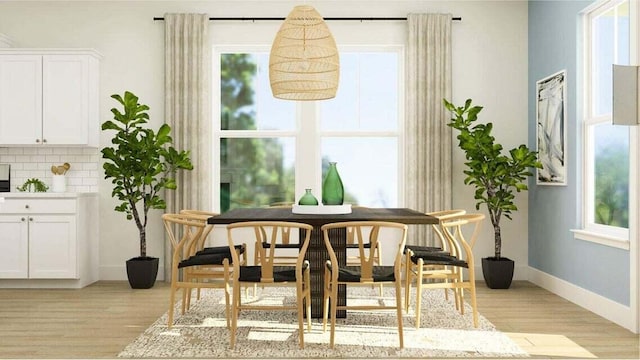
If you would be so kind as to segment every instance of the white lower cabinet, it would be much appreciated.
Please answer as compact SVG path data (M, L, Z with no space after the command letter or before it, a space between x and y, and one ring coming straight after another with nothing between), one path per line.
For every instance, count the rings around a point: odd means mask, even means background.
M76 220L75 216L30 214L28 215L12 215L0 216L0 233L6 234L6 239L0 242L3 251L0 257L0 278L29 278L40 279L55 278L70 279L77 278Z
M9 279L19 279L28 278L28 252L29 248L28 225L26 217L18 215L0 215L0 245L0 278Z
M35 215L29 217L29 278L43 279L48 278L78 278L77 261L76 216L44 215Z
M23 198L6 198L0 209L0 287L65 287L82 287L97 280L97 230L92 222L97 212L97 198L81 196L76 198L37 198L33 197ZM3 279L28 279L28 282L3 282Z

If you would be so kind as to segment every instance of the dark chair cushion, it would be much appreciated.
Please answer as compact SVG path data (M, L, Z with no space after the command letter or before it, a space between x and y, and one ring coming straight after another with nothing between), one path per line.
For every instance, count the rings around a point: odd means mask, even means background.
M339 268L339 272L338 279L339 282L352 282L359 283L361 278L361 272L359 266L344 266ZM395 281L394 266L374 266L372 270L373 274L373 281L376 282ZM326 264L330 271L331 269L330 262Z
M230 256L230 251L228 246L218 246L214 247L207 247L197 252L196 251L196 255L212 254L229 254ZM235 245L234 248L241 254L245 252L245 247L242 245Z
M444 253L437 253L434 252L430 253L422 253L416 254L410 258L413 263L417 264L419 259L423 259L423 263L426 265L447 265L452 266L463 267L467 268L468 266L467 262L461 260L454 256Z
M217 254L208 254L194 255L184 260L179 263L178 268L182 268L191 266L204 265L222 265L225 258L228 258L231 265L232 259L229 253L219 253Z
M298 249L300 248L300 244L296 243L285 244L283 243L277 243L276 242L275 247L278 248ZM262 244L263 248L270 248L270 244L266 242L263 242Z
M274 266L273 273L274 278L274 282L292 282L296 281L296 277L295 266ZM239 281L246 282L251 282L260 283L261 279L262 267L260 266L241 266L240 268ZM303 264L303 270L309 266L309 262L305 261Z
M421 246L417 245L406 245L404 251L405 255L408 250L412 250L414 253L425 252L440 252L444 250L440 247Z
M359 244L357 243L348 243L347 245L346 243L346 248L359 248ZM364 248L369 248L371 247L371 243L364 243Z

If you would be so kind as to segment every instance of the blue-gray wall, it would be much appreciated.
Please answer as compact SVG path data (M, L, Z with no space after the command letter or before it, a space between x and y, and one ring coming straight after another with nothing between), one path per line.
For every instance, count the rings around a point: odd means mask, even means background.
M630 257L627 251L575 239L570 229L581 228L581 160L582 146L580 121L582 101L581 96L581 27L580 12L593 1L529 1L529 80L529 146L536 147L535 88L536 81L563 69L567 70L567 147L568 177L566 186L536 186L534 178L530 180L529 203L529 266L625 305L630 305Z

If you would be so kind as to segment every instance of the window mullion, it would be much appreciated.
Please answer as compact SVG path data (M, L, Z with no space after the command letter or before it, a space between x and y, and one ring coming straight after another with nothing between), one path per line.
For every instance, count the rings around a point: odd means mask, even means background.
M298 102L296 109L296 121L297 127L296 148L295 187L296 201L304 193L304 189L310 188L315 196L320 200L321 190L320 179L321 175L320 152L320 142L318 133L319 125L319 121L317 107L317 102Z

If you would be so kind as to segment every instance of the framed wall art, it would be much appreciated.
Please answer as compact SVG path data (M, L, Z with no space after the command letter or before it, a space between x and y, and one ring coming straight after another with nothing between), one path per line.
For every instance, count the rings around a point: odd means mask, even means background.
M567 185L566 128L566 69L536 81L536 122L538 159L542 164L542 168L537 169L537 185Z

